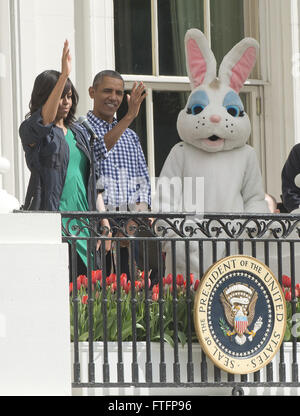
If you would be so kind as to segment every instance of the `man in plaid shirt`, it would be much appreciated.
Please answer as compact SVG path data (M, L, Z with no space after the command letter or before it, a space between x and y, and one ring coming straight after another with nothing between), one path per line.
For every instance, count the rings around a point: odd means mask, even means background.
M96 75L92 86L88 91L94 102L93 110L88 112L87 117L99 139L95 141L94 147L96 160L98 161L104 189L103 198L108 210L127 210L127 208L134 210L147 210L151 203L151 193L149 175L144 155L138 137L134 131L128 128L139 113L140 106L145 97L143 83L134 85L130 96L127 94L128 108L127 114L118 122L114 116L122 103L124 92L124 82L120 74L114 71L103 71Z
M149 175L145 159L138 136L129 127L138 114L142 103L146 95L143 83L135 83L132 89L131 94L127 96L128 110L124 117L118 122L114 116L122 102L124 94L124 82L120 74L115 71L102 71L94 77L93 86L89 88L89 94L93 101L93 110L88 112L87 119L98 137L94 144L95 157L99 165L101 180L104 187L103 197L105 206L109 210L130 211L146 211L151 205L151 191ZM126 246L126 251L122 248L121 259L121 271L129 274L128 267L128 250Z

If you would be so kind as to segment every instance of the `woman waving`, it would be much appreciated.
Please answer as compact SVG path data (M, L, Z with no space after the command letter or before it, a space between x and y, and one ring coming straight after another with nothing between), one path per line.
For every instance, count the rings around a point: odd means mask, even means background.
M92 163L89 139L86 132L75 121L75 114L78 101L78 94L69 77L71 70L71 58L68 41L65 41L62 56L61 72L53 70L47 70L38 75L35 81L29 106L30 110L20 127L19 132L25 154L26 162L31 174L24 205L24 209L31 210L58 211L91 211L95 203L92 195L97 195L96 204L99 210L104 210L101 193L94 189L96 181L92 177ZM78 262L78 274L85 274L85 267L87 263L86 240L77 240ZM83 236L89 237L88 229L82 229ZM108 221L104 219L102 225L109 226ZM82 228L82 222L77 225Z

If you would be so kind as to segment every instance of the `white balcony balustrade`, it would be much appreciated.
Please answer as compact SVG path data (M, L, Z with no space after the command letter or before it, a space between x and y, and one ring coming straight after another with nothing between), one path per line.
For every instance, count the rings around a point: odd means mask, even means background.
M11 195L5 190L1 188L1 182L0 185L0 213L8 213L20 208L20 204L18 200L12 195ZM9 160L5 158L0 156L0 174L6 174L10 169L10 164Z

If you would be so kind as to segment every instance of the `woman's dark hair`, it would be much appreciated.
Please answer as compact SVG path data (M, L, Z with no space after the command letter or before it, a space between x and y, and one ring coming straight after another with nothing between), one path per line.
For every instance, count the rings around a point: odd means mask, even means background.
M26 118L42 107L46 102L56 84L61 73L57 71L53 70L46 70L37 76L34 83L33 90L31 95L31 99L29 105L30 112L26 116ZM67 126L71 124L76 120L75 115L78 102L79 98L78 94L74 86L69 78L68 78L66 82L64 90L61 97L64 97L71 89L72 95L72 105L67 117L64 122Z

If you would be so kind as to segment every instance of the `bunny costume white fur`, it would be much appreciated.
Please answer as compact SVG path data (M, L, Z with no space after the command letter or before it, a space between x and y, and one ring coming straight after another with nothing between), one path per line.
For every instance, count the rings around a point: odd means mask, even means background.
M266 202L259 165L254 149L246 144L251 132L250 122L238 94L254 65L258 50L258 43L253 38L245 38L235 46L224 58L219 69L219 77L216 79L216 60L203 33L197 29L190 29L185 35L186 64L192 90L185 108L178 114L177 127L182 142L176 144L171 150L162 169L153 206L154 211L169 212L171 206L175 212L195 211L194 205L183 199L184 190L176 191L172 197L170 192L158 192L161 183L172 181L174 177L179 177L183 185L185 178L204 178L204 191L202 207L198 207L197 211L217 213L231 213L235 212L264 213L269 212ZM199 274L199 259L197 243L190 243L190 272ZM176 273L186 274L186 267L184 245L176 250ZM167 273L171 271L171 256L170 243L165 243ZM212 264L212 260L205 256L204 270ZM175 236L170 232L167 236Z

